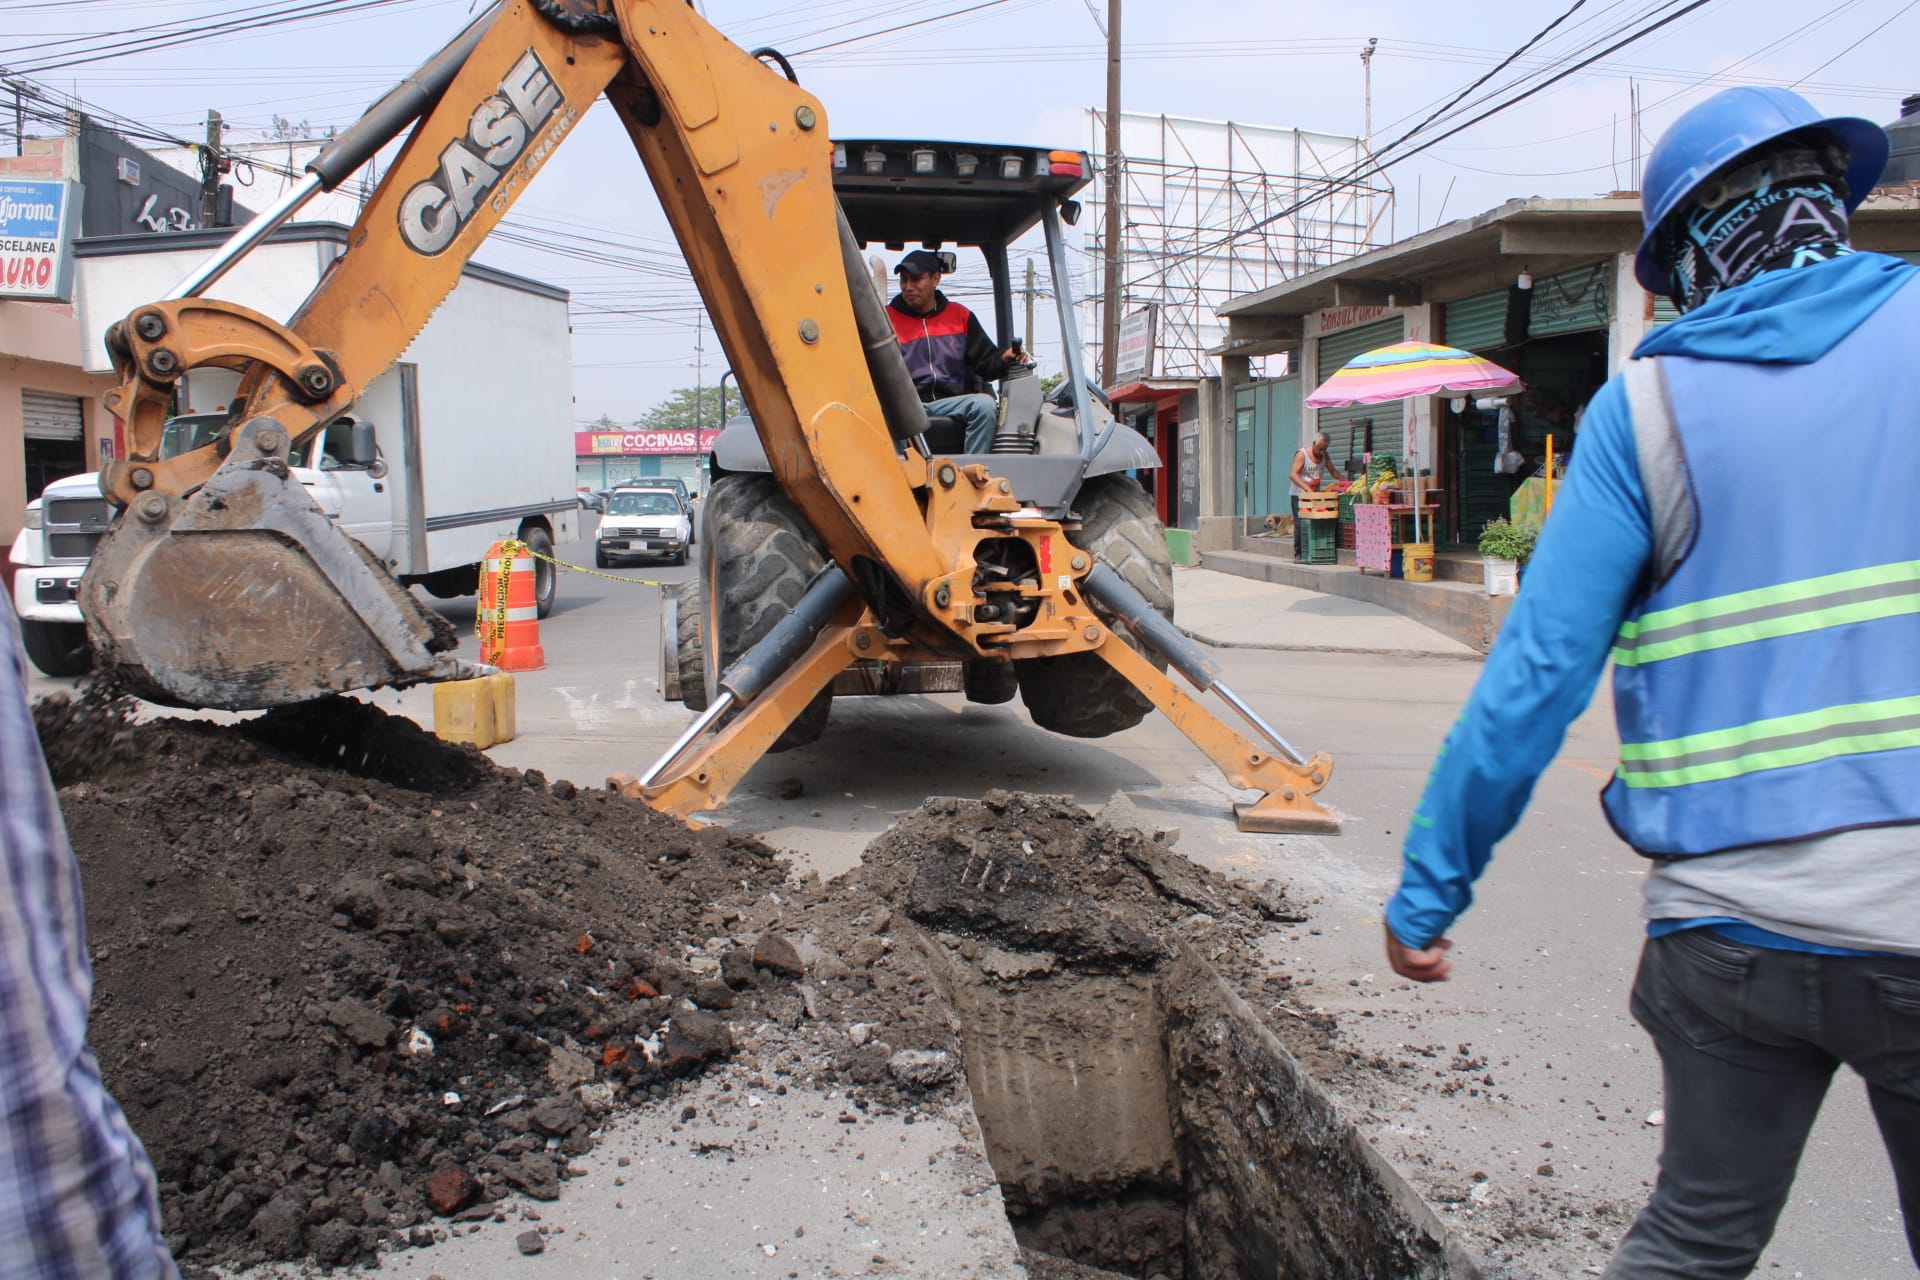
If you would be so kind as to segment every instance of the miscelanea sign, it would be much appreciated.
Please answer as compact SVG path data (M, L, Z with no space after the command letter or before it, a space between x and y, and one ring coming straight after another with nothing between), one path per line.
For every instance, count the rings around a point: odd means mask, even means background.
M78 186L66 182L0 179L0 298L65 301L71 297L71 232L77 216Z

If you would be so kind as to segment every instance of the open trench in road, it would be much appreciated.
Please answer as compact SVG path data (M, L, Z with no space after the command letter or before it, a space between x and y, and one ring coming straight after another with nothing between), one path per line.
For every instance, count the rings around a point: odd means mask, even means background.
M1162 847L1143 831L1103 826L1055 800L991 794L983 804L935 801L882 836L868 851L866 879L912 922L905 930L957 1024L971 1100L1018 1239L1040 1280L1103 1276L1174 1280L1272 1280L1276 1277L1469 1277L1480 1273L1410 1186L1340 1114L1327 1093L1201 951L1227 956L1244 908L1264 905Z
M853 873L795 881L772 849L723 831L692 832L634 802L500 767L366 704L340 699L238 725L127 721L85 703L41 708L40 720L85 880L96 985L92 1036L106 1077L155 1159L170 1242L184 1262L239 1264L306 1257L336 1266L486 1228L508 1196L559 1197L606 1120L624 1110L677 1107L677 1091L716 1063L782 1062L780 1082L895 1114L970 1100L1012 1224L1038 1279L1272 1280L1276 1277L1453 1277L1479 1274L1413 1191L1340 1114L1313 1073L1342 1063L1330 1020L1280 1016L1291 982L1256 955L1276 922L1302 919L1278 884L1253 888L1205 871L1133 825L1103 823L1067 799L993 791L978 801L933 798L876 838Z

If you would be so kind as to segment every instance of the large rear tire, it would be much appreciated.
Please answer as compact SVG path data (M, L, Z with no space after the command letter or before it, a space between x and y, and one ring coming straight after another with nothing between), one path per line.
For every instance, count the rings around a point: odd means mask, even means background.
M19 620L24 650L35 667L48 676L65 678L83 676L93 668L93 659L84 623L55 622L23 618Z
M701 573L705 594L702 636L707 706L717 697L718 680L732 662L762 638L797 605L813 575L829 561L824 547L770 475L740 472L717 481L709 491L702 514L708 537L702 540ZM820 737L831 713L831 687L818 694L769 749L778 752L809 744Z
M1110 475L1087 479L1073 505L1082 515L1082 529L1068 534L1069 541L1093 554L1095 561L1115 570L1169 620L1174 610L1172 567L1165 531L1148 494L1126 476ZM1022 699L1036 725L1064 735L1089 738L1106 736L1135 726L1152 710L1152 703L1096 654L1089 652L1015 662ZM1164 660L1147 650L1097 603L1094 608L1120 638L1165 670Z
M695 712L705 711L709 703L705 679L705 658L702 639L706 608L703 581L696 577L678 584L675 589L677 604L677 632L675 643L682 705Z

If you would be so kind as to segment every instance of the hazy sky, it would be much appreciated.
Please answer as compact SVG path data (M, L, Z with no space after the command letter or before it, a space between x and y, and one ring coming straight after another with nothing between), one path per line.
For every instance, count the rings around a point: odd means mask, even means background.
M1904 94L1920 91L1920 0L1711 0L1653 34L1390 170L1399 235L1525 195L1583 195L1631 186L1630 82L1639 84L1647 139L1704 94L1733 83L1795 84L1823 110L1891 122ZM1359 135L1364 118L1361 46L1378 37L1372 68L1373 142L1384 148L1561 13L1573 0L1299 4L1262 0L1125 0L1126 109ZM1086 147L1085 108L1104 103L1104 0L998 0L972 12L861 40L880 29L967 10L982 0L706 0L704 13L739 44L787 50L839 136L914 136ZM697 303L644 176L610 111L592 112L513 210L521 237L570 236L617 261L592 263L518 243L490 243L478 257L574 291L577 418L631 419L673 387L692 384ZM198 139L208 107L221 110L238 141L267 136L275 115L323 129L344 124L464 24L470 0L415 1L40 73L41 82L162 131ZM283 8L291 0L0 0L0 66L42 66L70 47L49 42L98 33L145 31L165 22ZM1692 0L1588 0L1489 89L1587 45L1685 9ZM1042 364L1059 365L1050 325L1035 326ZM708 329L705 381L715 380L725 361Z

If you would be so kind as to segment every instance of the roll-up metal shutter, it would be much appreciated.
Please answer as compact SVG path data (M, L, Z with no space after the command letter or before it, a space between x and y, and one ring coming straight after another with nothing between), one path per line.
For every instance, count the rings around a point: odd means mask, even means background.
M1537 280L1533 286L1528 334L1534 338L1605 328L1610 322L1613 264L1610 260Z
M1317 428L1329 435L1329 457L1344 470L1349 460L1365 450L1365 434L1360 425L1369 418L1375 423L1374 439L1376 449L1398 453L1402 436L1403 400L1378 404L1318 409ZM1396 317L1327 335L1319 340L1317 387L1357 355L1404 340L1404 317Z
M84 435L84 421L83 404L80 398L23 389L22 398L24 437L31 439L54 440L81 440Z
M1503 289L1444 304L1443 312L1443 343L1465 351L1482 352L1496 349L1506 345L1506 328L1509 305L1509 291Z
M1653 324L1658 325L1668 323L1678 318L1681 313L1676 305L1668 298L1662 295L1656 295L1654 299L1653 312Z

